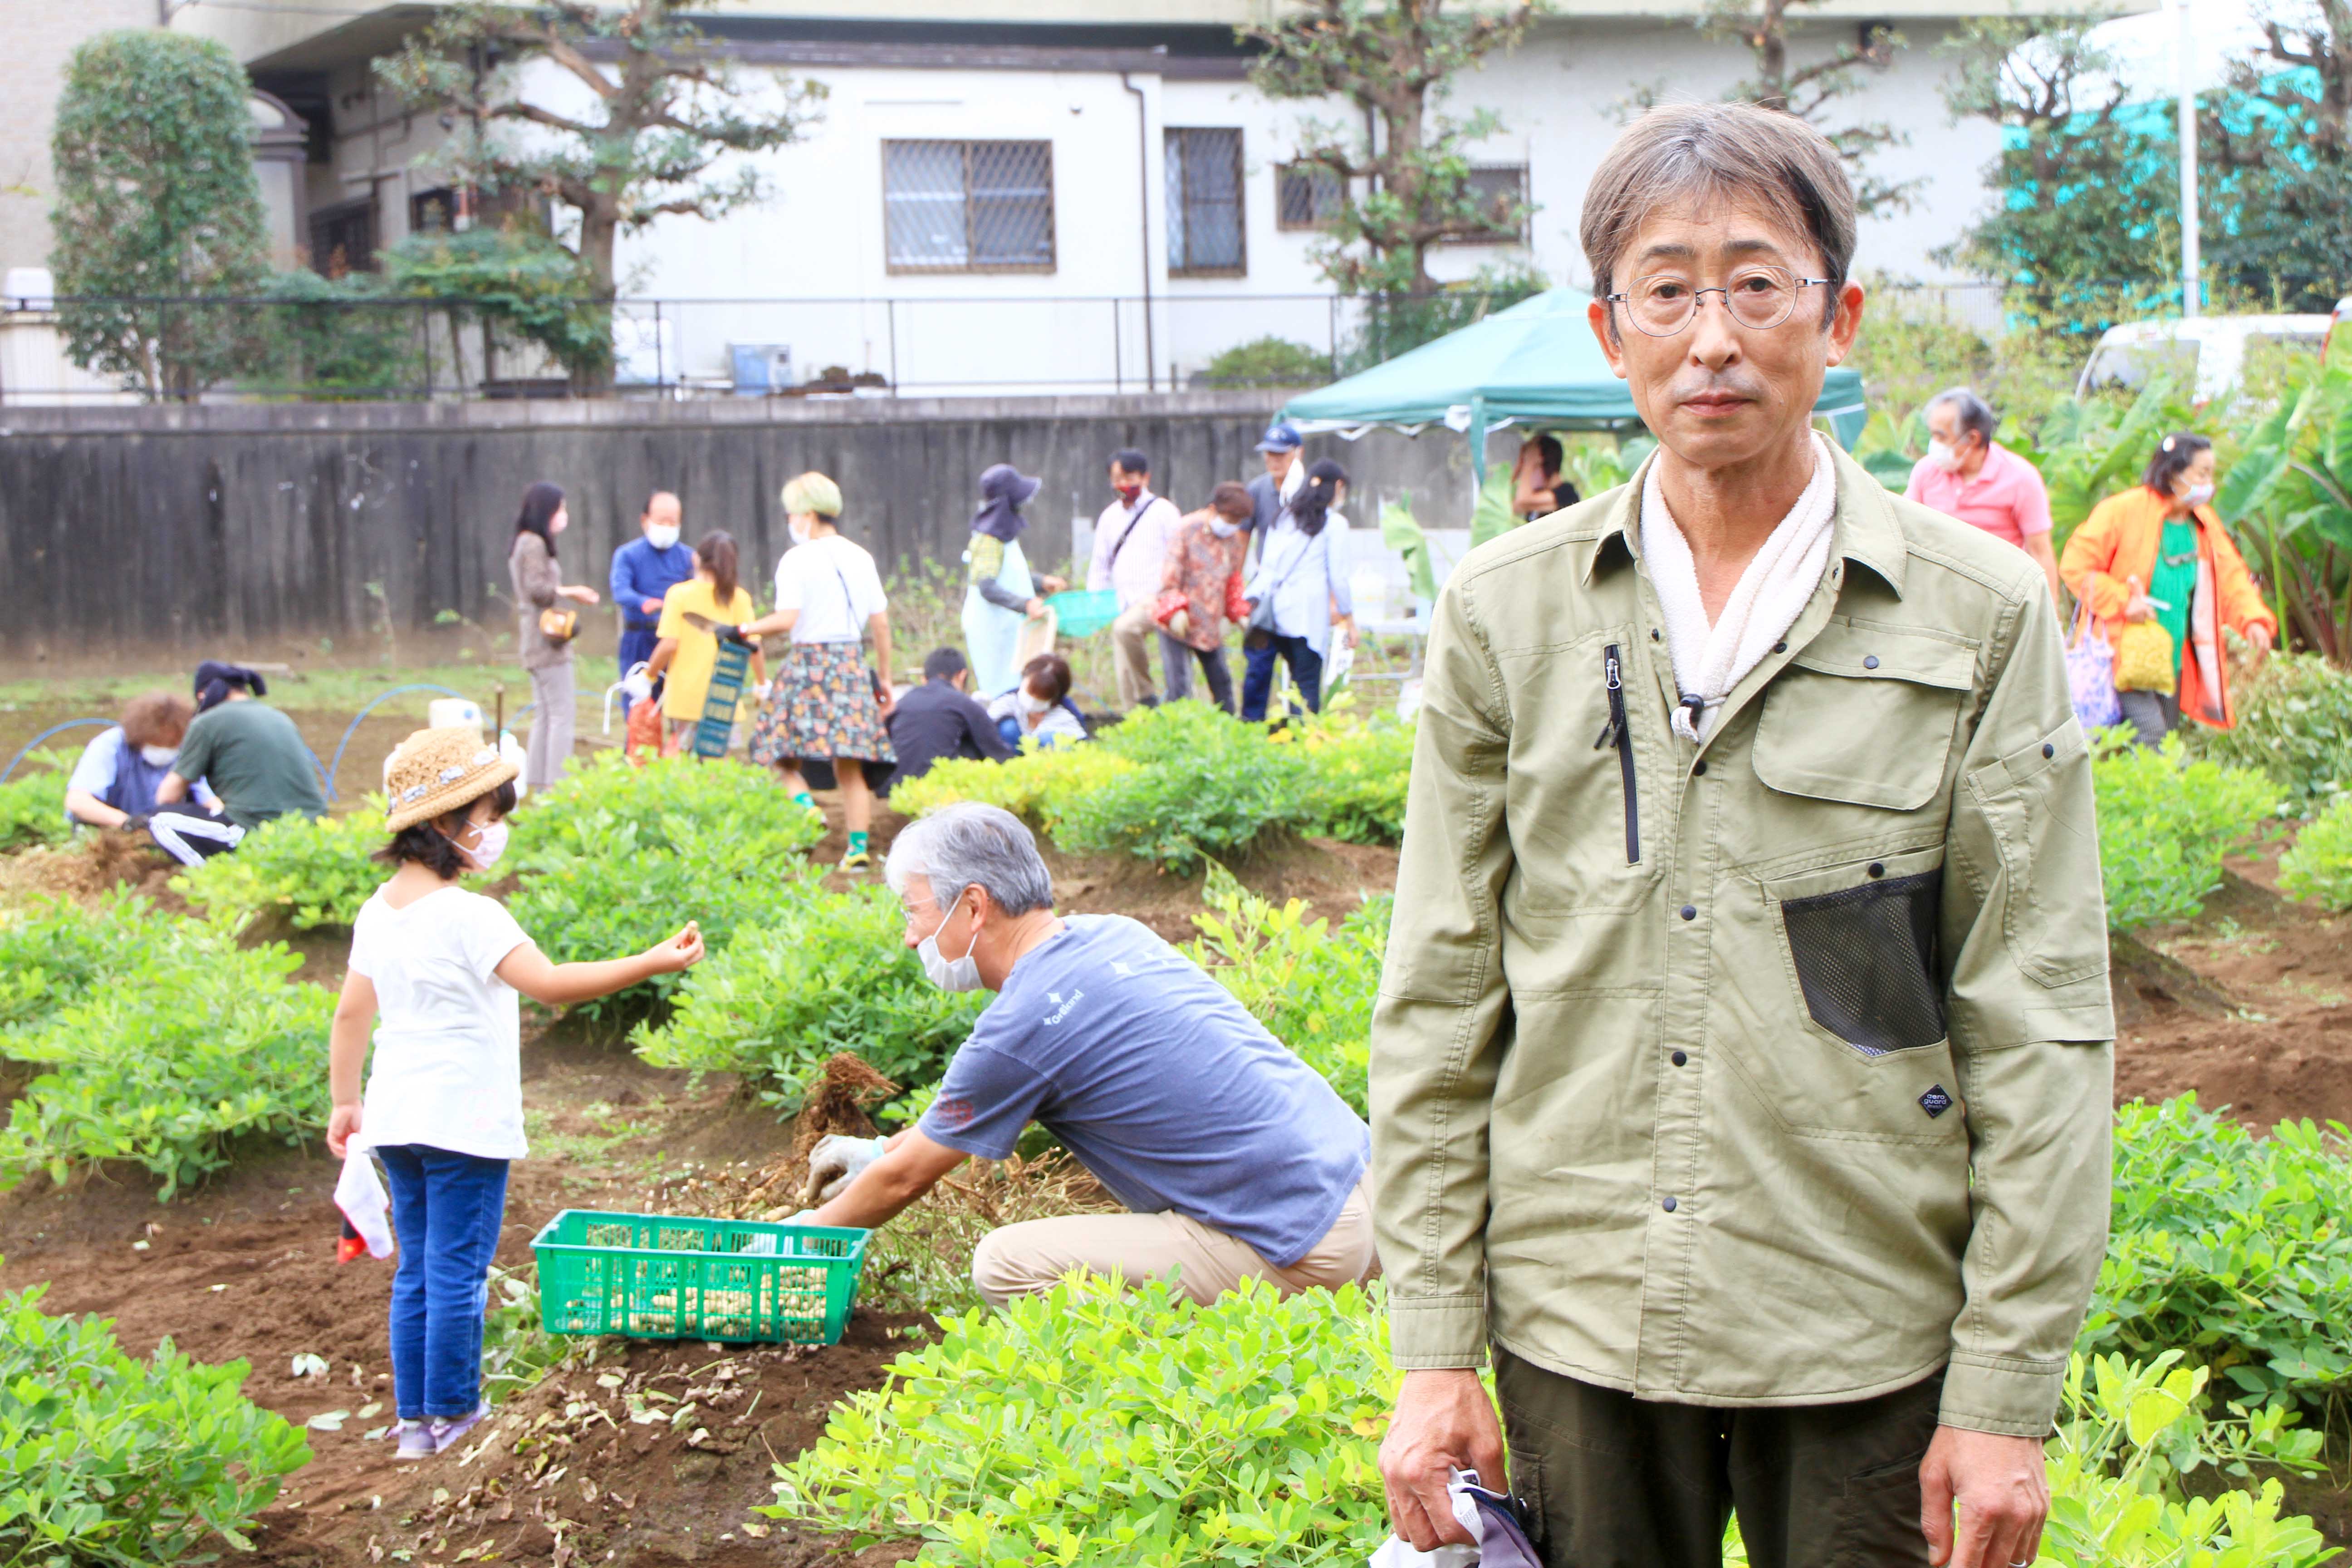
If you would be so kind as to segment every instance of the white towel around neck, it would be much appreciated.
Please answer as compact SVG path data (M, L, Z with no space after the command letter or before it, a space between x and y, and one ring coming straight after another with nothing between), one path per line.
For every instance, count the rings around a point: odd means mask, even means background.
M1683 700L1672 716L1674 731L1696 742L1703 737L1730 691L1787 632L1814 592L1829 564L1834 511L1836 468L1818 432L1812 434L1816 461L1813 476L1793 507L1758 550L1713 624L1706 618L1689 545L1664 500L1657 461L1651 462L1644 483L1640 521L1641 548L1659 599L1672 665ZM1690 705L1695 698L1705 703L1695 723Z

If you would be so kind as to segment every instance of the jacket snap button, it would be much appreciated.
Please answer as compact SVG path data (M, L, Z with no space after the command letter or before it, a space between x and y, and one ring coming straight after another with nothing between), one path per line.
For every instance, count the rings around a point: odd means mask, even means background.
M1874 669L1878 668L1880 661L1875 655L1865 656L1863 663L1865 669Z
M2041 748L2042 754L2046 760L2054 757L2054 745L2046 743Z
M1662 1208L1668 1213L1674 1213L1677 1207L1677 1199L1671 1195L1664 1197L1662 1201Z
M1679 910L1681 918L1686 921L1694 921L1696 917L1697 911L1695 906L1685 905Z
M1651 634L1654 641L1657 640L1661 640L1661 633L1658 629L1654 628Z
M1777 654L1786 652L1788 648L1788 643L1784 640L1776 642L1772 651Z
M1873 862L1866 868L1867 875L1874 879L1880 878L1885 875L1885 868L1883 863Z
M1678 1049L1672 1052L1670 1058L1673 1065L1678 1068L1686 1066L1688 1059L1687 1055L1685 1051Z
M1702 759L1695 762L1693 769L1694 775L1704 775L1707 770L1707 763Z

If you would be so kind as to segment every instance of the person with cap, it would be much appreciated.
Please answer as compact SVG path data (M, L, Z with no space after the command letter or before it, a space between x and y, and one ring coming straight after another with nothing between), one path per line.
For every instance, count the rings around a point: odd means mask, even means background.
M1045 613L1042 593L1058 593L1067 585L1064 579L1049 574L1033 575L1018 539L1029 523L1019 509L1034 496L1043 480L1020 474L1012 465L999 463L984 470L980 479L981 503L972 519L964 561L967 567L967 593L961 615L974 683L980 692L991 698L1011 689L1019 678L1019 656L1024 624Z
M1190 695L1190 649L1158 626L1153 616L1172 544L1183 520L1173 503L1150 488L1150 462L1143 452L1128 447L1112 455L1108 478L1116 498L1097 519L1087 585L1091 592L1115 591L1119 610L1111 628L1118 686L1121 706L1131 709L1159 700L1151 678L1150 647L1157 635L1167 700L1180 700Z
M207 659L194 672L195 714L169 770L155 786L155 805L147 826L156 844L186 866L234 848L247 832L282 815L322 817L329 810L316 761L290 717L255 700L267 695L267 683L258 671ZM216 811L193 798L193 781L205 780L220 805Z
M906 915L904 941L942 990L997 992L950 1062L937 1096L917 1125L884 1141L829 1136L811 1151L822 1205L803 1217L814 1225L873 1228L895 1216L969 1158L1005 1159L1033 1120L1055 1136L1130 1212L1027 1220L992 1231L976 1248L971 1278L989 1304L1048 1291L1073 1268L1139 1282L1172 1276L1180 1290L1203 1303L1253 1278L1284 1296L1366 1281L1377 1271L1367 1179L1368 1128L1323 1078L1276 1038L1215 979L1147 927L1124 916L1057 915L1051 878L1030 828L1002 807L969 801L933 811L900 831L888 854L886 876Z
M812 470L789 480L781 490L792 543L776 565L774 612L736 628L738 636L789 635L772 689L755 721L750 748L753 763L775 768L792 798L811 811L818 810L799 765L807 761L830 762L842 795L847 838L845 870L867 867L873 800L865 768L897 762L887 722L892 706L887 601L872 554L837 531L844 500L836 482ZM877 651L874 669L864 663L863 642L870 632Z
M65 800L67 820L75 826L144 831L157 805L156 789L173 768L194 710L189 700L166 691L152 691L131 699L122 709L121 721L88 743L68 778ZM220 803L201 775L191 783L191 799L208 812L217 814Z
M1259 542L1261 549L1284 505L1292 499L1306 480L1306 465L1300 458L1304 440L1295 426L1284 421L1269 426L1255 448L1264 458L1265 472L1249 479L1245 487L1253 502L1253 514L1250 527L1252 537Z
M930 651L923 662L924 682L898 697L887 721L891 745L898 762L891 782L921 776L940 761L960 759L1006 761L1016 752L1003 738L987 709L970 694L970 669L963 654L950 646Z
M625 682L636 667L649 659L658 641L658 624L667 589L692 579L695 567L693 550L681 542L682 505L677 494L658 489L650 495L640 521L641 536L624 544L614 552L608 583L614 606L620 612L622 630L617 653L619 674ZM630 706L639 700L624 694Z
M415 731L394 750L384 765L389 840L373 858L394 871L354 917L347 972L331 1025L329 1151L337 1160L371 1149L384 1168L398 1244L389 1326L399 1460L421 1460L457 1447L488 1413L479 1393L488 1271L501 1234L509 1163L527 1155L520 1091L519 995L551 1007L583 1003L694 965L704 947L694 922L634 958L552 964L500 902L461 887L461 877L492 872L506 844L518 769L468 725ZM373 1032L373 1062L362 1097Z

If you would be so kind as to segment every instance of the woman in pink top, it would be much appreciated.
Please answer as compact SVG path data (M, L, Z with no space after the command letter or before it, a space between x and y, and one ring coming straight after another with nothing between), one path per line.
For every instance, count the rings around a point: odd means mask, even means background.
M2056 604L2063 605L2056 560L2051 539L2053 523L2045 485L2032 466L1991 440L1996 420L1992 410L1970 390L1962 386L1940 394L1927 405L1926 416L1931 436L1928 455L1916 466L1906 490L1906 497L2000 537L2025 550L2041 565Z

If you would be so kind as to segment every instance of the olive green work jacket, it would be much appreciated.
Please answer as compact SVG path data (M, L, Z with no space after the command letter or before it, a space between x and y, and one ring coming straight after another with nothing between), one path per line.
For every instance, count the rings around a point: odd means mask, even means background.
M1945 1367L1944 1424L1999 1434L2044 1434L2104 1249L2108 1211L2113 1026L2091 774L2045 577L2017 548L1896 496L1840 453L1831 569L1780 646L1734 689L1700 746L1671 731L1676 690L1656 595L1638 555L1641 478L1472 551L1439 595L1430 638L1394 915L1370 1045L1370 1099L1378 1231L1399 1368L1475 1367L1489 1342L1541 1368L1648 1399L1727 1406L1847 1402L1905 1387Z

